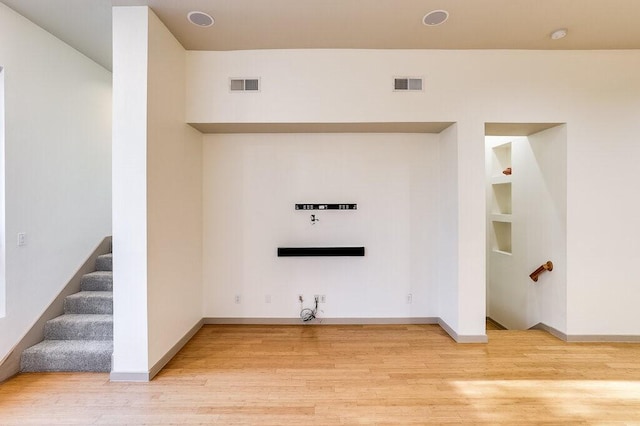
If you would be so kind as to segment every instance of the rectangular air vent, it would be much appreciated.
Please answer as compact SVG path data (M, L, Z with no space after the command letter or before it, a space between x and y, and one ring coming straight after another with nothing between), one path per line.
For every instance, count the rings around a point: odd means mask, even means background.
M423 91L423 78L411 77L395 77L394 80L394 91Z
M234 92L243 92L248 91L255 92L259 91L260 84L260 80L257 78L230 78L230 90Z

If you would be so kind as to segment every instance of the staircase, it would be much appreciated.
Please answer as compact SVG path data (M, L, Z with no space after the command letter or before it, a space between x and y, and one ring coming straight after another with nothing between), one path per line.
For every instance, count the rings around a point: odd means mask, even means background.
M96 263L96 271L83 276L81 282L81 291L64 298L64 314L47 322L44 331L45 340L25 350L21 357L21 372L77 371L94 372L109 372L111 368L111 358L113 350L113 305L112 292L113 286L112 253L98 256Z

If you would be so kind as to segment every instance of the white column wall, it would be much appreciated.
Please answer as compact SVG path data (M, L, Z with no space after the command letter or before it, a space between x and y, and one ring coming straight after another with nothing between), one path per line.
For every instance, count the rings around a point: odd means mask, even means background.
M115 7L113 11L114 27L114 282L114 351L112 379L144 380L167 360L166 356L202 319L202 135L184 122L185 50L148 7Z
M459 291L458 280L459 272L458 225L459 221L458 208L458 144L457 123L440 133L440 173L438 202L439 208L439 228L438 239L439 255L438 278L438 315L442 321L454 330L459 329Z
M149 371L148 274L147 139L147 121L148 113L147 96L148 74L148 7L114 7L113 13L113 206L114 344L112 372L145 374Z

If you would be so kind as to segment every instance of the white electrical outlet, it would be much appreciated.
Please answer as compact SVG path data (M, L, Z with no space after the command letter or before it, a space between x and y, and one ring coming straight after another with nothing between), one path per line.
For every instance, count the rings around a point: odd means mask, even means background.
M412 294L410 293L408 294L407 295L406 302L407 304L411 304L412 302Z
M18 233L17 236L17 244L18 246L22 246L26 245L26 233Z
M236 304L240 304L241 302L241 296L239 295L235 295L235 302Z
M271 304L271 295L265 295L265 303L269 304L270 302Z
M315 296L314 294L314 301L317 300L318 300L318 303L326 303L326 295L320 295L316 294Z

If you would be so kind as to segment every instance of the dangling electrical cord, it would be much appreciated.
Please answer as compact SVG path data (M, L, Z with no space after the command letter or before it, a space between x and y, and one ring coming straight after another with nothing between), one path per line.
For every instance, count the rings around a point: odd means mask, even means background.
M315 297L315 306L313 309L309 308L304 308L303 305L303 299L301 295L299 298L301 306L301 309L300 316L304 323L312 320L316 318L318 307L318 302L319 302L317 297Z

